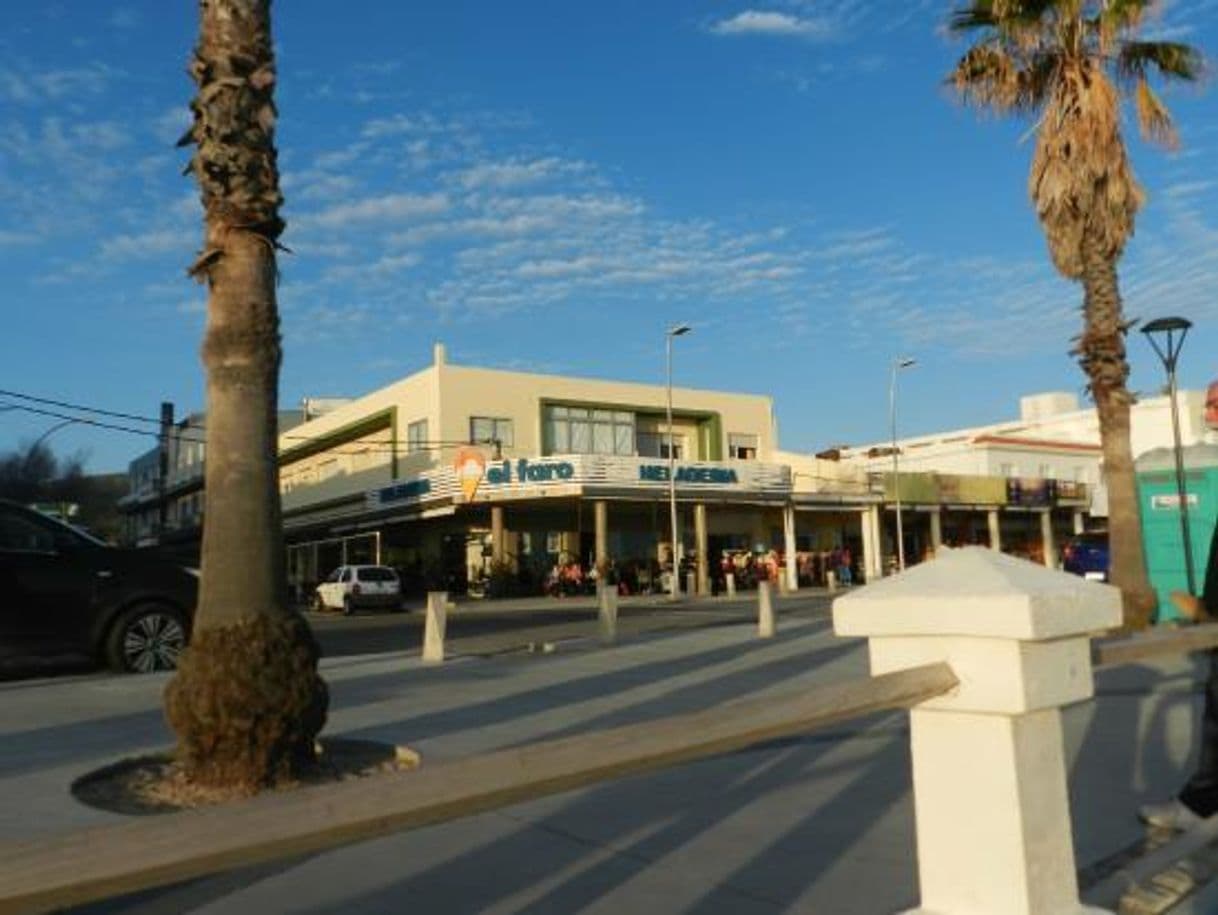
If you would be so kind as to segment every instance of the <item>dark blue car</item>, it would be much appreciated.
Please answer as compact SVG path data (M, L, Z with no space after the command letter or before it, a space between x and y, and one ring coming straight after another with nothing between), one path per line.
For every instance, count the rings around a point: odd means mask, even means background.
M1075 535L1068 540L1063 548L1063 566L1064 570L1091 580L1108 581L1110 556L1108 532L1104 531L1094 531Z

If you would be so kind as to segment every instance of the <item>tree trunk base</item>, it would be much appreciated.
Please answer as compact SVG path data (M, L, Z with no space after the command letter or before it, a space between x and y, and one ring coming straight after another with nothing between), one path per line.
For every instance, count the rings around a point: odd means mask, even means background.
M306 622L296 616L271 617L263 615L230 625L204 629L195 635L165 693L166 716L178 739L176 755L188 778L199 785L224 787L250 794L292 778L314 758L314 742L325 722L329 699L327 687L316 671L320 651Z

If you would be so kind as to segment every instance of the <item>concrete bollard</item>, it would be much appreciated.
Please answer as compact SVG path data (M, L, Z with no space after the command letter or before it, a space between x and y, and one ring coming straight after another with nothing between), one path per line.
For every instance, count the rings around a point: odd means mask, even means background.
M617 630L618 602L618 591L616 585L605 583L598 583L598 624L599 638L602 644L612 644L616 642Z
M830 593L835 593L837 589L837 573L831 569L826 571L825 575L827 591Z
M945 660L961 681L953 691L914 706L910 713L912 761L921 906L906 915L1036 915L1102 912L1079 903L1061 724L1061 707L1093 696L1089 634L1120 625L1120 591L983 548L958 549L834 601L833 617L837 635L867 637L873 676Z
M686 595L692 597L699 594L697 586L697 575L693 572L686 573L685 591Z
M766 580L758 582L758 637L763 638L772 638L775 634L775 620L772 595L772 583Z
M729 598L734 598L736 595L736 582L734 573L726 573L725 578L726 593Z
M445 655L446 620L448 605L448 596L446 591L428 592L422 653L422 660L426 663L443 663Z

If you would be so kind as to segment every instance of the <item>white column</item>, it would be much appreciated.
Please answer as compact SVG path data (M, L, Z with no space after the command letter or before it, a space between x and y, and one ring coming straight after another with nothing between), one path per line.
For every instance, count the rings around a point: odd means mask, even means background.
M1057 568L1057 554L1052 521L1052 508L1046 508L1041 513L1040 519L1044 565L1050 568Z
M873 505L870 510L870 521L872 529L872 538L875 545L874 555L875 559L874 579L878 579L883 576L883 541L881 532L880 515L880 505Z
M775 620L772 595L772 583L768 581L759 581L758 586L758 637L763 638L772 638L775 634Z
M863 574L866 581L871 582L875 580L874 570L876 561L874 554L876 549L870 518L871 509L867 508L859 512L862 546L862 555L861 559Z
M787 590L792 593L798 590L798 571L796 553L795 511L792 505L786 505L783 510L784 532L785 579Z
M1083 533L1085 529L1084 514L1081 509L1076 509L1073 513L1073 534L1079 534Z
M599 571L604 571L607 566L609 557L608 544L608 527L607 504L604 500L598 500L593 503L594 507L595 555L595 562Z
M598 630L599 638L602 644L611 644L615 642L617 633L618 595L617 586L604 581L598 581L597 591L598 597Z
M696 548L696 577L697 593L701 596L709 595L709 571L707 514L706 505L698 502L694 507L694 517Z
M990 549L1001 552L1000 519L999 511L996 507L988 510L987 517L990 545Z
M491 510L491 534L492 562L498 565L504 562L505 558L504 539L504 511L502 505L492 505Z
M428 592L427 599L422 659L426 663L440 663L444 661L445 652L444 645L446 630L447 592Z
M841 636L868 636L872 675L943 661L951 665L960 682L954 690L913 707L910 718L919 879L922 915L1079 915L1090 910L1079 903L1059 709L1093 695L1089 634L1120 624L1121 596L1115 587L1099 588L1071 575L1042 568L975 546L944 553L938 561L915 566L879 594L857 591L834 601L834 630Z
M930 516L930 531L932 554L937 556L942 548L942 511L940 507L936 506L931 509Z

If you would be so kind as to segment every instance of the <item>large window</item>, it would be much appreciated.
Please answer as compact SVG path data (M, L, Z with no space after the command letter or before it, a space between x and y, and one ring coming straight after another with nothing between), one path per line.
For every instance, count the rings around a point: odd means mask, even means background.
M756 460L758 449L758 436L754 434L729 433L729 457L738 460Z
M407 424L407 448L409 454L428 450L428 421L424 419Z
M558 405L549 405L544 409L544 447L547 454L580 453L623 455L635 455L635 417L631 412Z
M509 418L479 417L475 416L470 418L470 443L480 443L497 442L504 447L514 447L513 421Z

